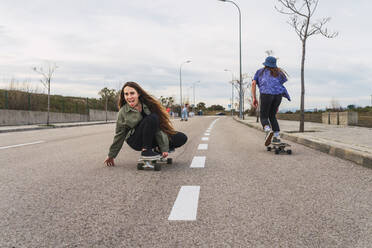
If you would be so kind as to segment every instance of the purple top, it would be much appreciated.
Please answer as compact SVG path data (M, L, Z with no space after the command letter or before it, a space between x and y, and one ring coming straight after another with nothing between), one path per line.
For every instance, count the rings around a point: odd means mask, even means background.
M290 102L290 97L286 89L283 85L287 80L287 77L282 73L278 73L280 74L276 77L271 76L270 71L269 69L265 70L262 68L255 73L254 80L256 81L259 88L261 94L281 95L288 99Z

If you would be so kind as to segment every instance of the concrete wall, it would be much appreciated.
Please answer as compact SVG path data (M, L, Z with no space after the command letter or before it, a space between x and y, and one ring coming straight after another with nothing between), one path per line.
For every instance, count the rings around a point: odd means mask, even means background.
M42 124L46 124L47 118L47 112L35 111L12 110L0 109L0 126L15 125L23 125ZM106 121L106 115L105 111L99 110L90 110L89 115L50 112L50 123L61 123L76 122L99 121ZM108 112L108 120L116 120L117 112Z
M89 121L105 121L106 119L106 111L90 109L89 112ZM108 111L107 112L107 120L116 120L118 112Z
M327 112L322 114L322 121L324 124L341 125L357 125L358 123L358 113L356 112Z
M277 116L278 119L295 121L299 121L300 119L300 114L296 113L287 113L289 114L282 113L278 113ZM322 121L322 115L319 113L305 113L304 116L306 122L314 122L321 123Z
M357 125L358 123L358 113L356 112L339 112L339 125Z
M325 124L330 124L330 112L324 112L326 113L322 113L322 123Z
M358 116L358 125L361 126L368 127L372 128L372 115L365 114L361 114L361 112Z
M365 112L339 112L339 115L337 115L337 112L331 113L333 112L326 112L321 114L317 113L305 113L305 121L315 122L327 124L342 125L349 125L367 127L372 127L372 112L363 113ZM277 114L278 119L287 120L299 121L299 114L288 113L284 114L285 113ZM331 115L332 117L332 124L331 121Z
M330 112L330 122L328 122L332 125L339 125L339 116L338 112Z

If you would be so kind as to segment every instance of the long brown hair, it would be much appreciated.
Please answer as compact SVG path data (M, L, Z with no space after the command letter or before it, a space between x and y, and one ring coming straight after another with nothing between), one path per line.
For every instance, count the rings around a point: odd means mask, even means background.
M286 71L278 67L272 68L274 67L271 67L265 66L263 70L261 71L260 76L262 76L265 70L269 70L270 71L270 75L274 77L278 77L280 74L284 76L288 77L288 75Z
M139 95L139 101L147 105L152 113L156 113L158 115L159 119L159 123L160 129L164 132L169 136L175 134L176 132L173 127L170 120L169 115L166 111L166 109L161 105L159 101L150 95L135 82L126 82L122 88L120 92L118 103L118 107L119 109L123 107L127 103L124 96L124 88L128 86L134 88L137 92Z

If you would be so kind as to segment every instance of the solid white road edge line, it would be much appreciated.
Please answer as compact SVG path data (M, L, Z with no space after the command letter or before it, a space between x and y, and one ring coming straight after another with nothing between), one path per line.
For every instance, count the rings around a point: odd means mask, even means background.
M190 164L190 168L203 168L205 167L205 163L206 157L204 156L195 156L192 161L191 166Z
M194 221L196 220L198 204L199 195L200 191L200 186L182 186L179 192L172 209L170 214L168 218L168 220L175 220Z
M38 141L34 142L28 143L13 145L9 146L0 147L0 150L5 149L17 147L30 145L37 144L45 142L46 141Z

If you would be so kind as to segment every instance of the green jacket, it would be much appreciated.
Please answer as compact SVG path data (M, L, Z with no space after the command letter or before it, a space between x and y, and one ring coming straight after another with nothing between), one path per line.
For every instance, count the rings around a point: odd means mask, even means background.
M108 153L108 157L112 158L116 158L117 155L122 147L123 143L133 134L137 125L143 118L141 113L135 109L130 107L127 103L119 111L116 126L115 136L112 144ZM161 152L169 152L169 142L167 134L159 129L155 135L156 141L159 146ZM150 109L146 105L142 103L144 113L147 115L151 114Z

